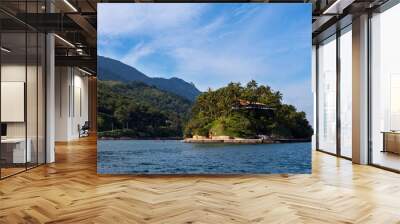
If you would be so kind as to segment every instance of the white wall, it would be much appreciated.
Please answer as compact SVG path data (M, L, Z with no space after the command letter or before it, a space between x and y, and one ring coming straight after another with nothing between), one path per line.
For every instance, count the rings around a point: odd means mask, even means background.
M3 64L1 67L1 81L4 82L13 82L15 81L20 82L24 82L25 84L26 68L25 64L21 65L22 64ZM25 135L25 123L23 122L8 122L7 125L7 133L9 137L24 137ZM8 110L8 108L1 108L1 110ZM24 110L24 108L21 109Z
M26 82L25 78L26 74L26 68L25 64L3 64L1 67L1 81L5 82L12 81L22 82ZM25 129L26 123L24 122L7 122L7 137L25 137ZM1 108L1 110L6 110L9 108ZM28 96L34 95L28 93ZM28 67L28 70L33 69Z
M55 141L70 141L79 138L78 125L82 126L86 120L88 122L88 78L81 72L78 69L70 67L56 67L56 76L55 107Z
M56 67L55 70L55 114L54 112L55 118L55 141L66 141L68 138L69 127L68 123L69 111L68 112L69 105L68 103L69 99L68 90L70 82L69 71L68 67Z
M25 82L7 82L1 81L1 108L6 108L1 110L1 122L24 122L25 120L24 115L25 109ZM36 104L35 107L36 109Z
M45 133L44 128L45 124L44 115L44 89L43 74L40 67L18 63L5 63L1 65L2 87L7 82L23 84L26 85L26 100L24 95L25 91L25 86L19 89L14 89L15 93L11 93L12 91L2 88L2 99L13 99L6 94L21 94L20 99L23 102L12 101L7 107L2 101L2 115L7 114L19 114L17 120L13 121L4 121L3 116L2 119L7 125L7 138L25 138L26 135L29 140L29 148L31 149L32 161L37 163L36 159L38 158L40 163L44 163L44 153L45 148L44 135Z

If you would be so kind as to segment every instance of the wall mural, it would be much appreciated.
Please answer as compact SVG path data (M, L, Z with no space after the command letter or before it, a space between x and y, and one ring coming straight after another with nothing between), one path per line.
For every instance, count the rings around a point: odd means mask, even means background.
M311 137L314 129L310 126L313 109L313 101L311 89L311 4L143 4L105 3L98 6L98 174L232 174L255 173L311 173Z

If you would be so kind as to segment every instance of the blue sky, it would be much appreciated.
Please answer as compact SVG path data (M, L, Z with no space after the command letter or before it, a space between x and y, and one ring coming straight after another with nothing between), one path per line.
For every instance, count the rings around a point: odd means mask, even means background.
M225 4L149 4L105 3L98 6L98 51L99 55L116 59L134 67L152 77L177 77L193 83L202 91L208 88L216 89L225 85L232 81L246 83L254 78L258 83L268 85L284 94L284 103L294 104L299 110L305 111L310 122L312 118L313 106L311 83L311 4Z

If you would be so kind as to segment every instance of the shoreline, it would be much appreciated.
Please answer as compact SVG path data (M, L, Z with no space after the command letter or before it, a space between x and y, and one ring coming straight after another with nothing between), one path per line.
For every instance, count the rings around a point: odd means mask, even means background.
M311 139L276 139L272 140L260 139L196 139L188 138L183 140L184 143L207 144L219 143L220 144L270 144L289 143L312 142L311 141Z
M190 138L174 137L170 137L164 138L166 137L154 138L143 138L121 137L101 137L97 139L100 140L117 140L115 141L122 140L162 140L160 141L167 140L179 140L183 142L183 143L200 144L212 144L216 143L221 144L271 144L288 143L292 143L311 142L311 139L276 139L272 140L260 139L194 139Z
M124 137L99 137L98 140L184 140L184 138L180 137L156 137L142 138Z

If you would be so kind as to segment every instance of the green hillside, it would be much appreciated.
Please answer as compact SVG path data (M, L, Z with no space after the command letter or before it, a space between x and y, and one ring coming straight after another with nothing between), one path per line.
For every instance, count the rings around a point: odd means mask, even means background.
M98 136L103 137L159 138L176 138L189 137L196 135L209 136L210 134L244 138L256 138L261 135L282 138L310 138L313 131L306 118L304 112L298 112L294 106L282 103L282 94L278 91L273 91L269 86L259 85L254 80L243 86L239 83L231 83L227 86L214 90L210 90L199 95L194 103L189 100L174 94L140 82L102 81L98 80ZM247 109L250 105L265 107L268 109Z
M102 81L98 80L98 135L101 137L122 137L145 138L170 137L181 137L183 134L182 129L191 107L191 102L183 97L164 91L140 82Z
M245 86L240 85L240 83L231 83L227 86L214 90L210 90L198 96L192 108L190 119L185 128L185 136L190 137L194 135L209 136L209 134L245 138L256 138L261 135L282 138L311 138L313 131L307 120L304 112L298 112L294 106L282 103L282 94L278 91L273 91L269 86L259 85L253 80ZM235 105L239 105L236 109Z

